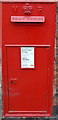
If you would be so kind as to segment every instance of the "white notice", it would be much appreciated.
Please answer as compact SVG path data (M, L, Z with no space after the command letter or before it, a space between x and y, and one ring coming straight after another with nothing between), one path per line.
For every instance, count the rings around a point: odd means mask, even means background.
M21 68L34 68L34 47L21 47Z

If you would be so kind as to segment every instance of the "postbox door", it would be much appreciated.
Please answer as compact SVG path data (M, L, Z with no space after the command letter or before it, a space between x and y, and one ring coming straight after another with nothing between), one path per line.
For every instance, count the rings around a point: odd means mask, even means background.
M49 92L48 90L49 82L49 61L48 63L49 59L49 54L50 48L46 46L36 46L32 47L31 45L31 47L29 46L30 49L28 50L33 49L33 52L29 53L28 53L30 57L30 53L31 55L32 53L31 57L34 57L29 60L33 61L33 66L31 65L31 68L30 66L31 63L32 64L32 62L30 63L30 61L29 62L29 67L26 67L26 65L24 69L24 66L22 69L22 65L23 67L24 65L25 64L20 62L24 62L22 60L22 49L26 49L29 47L12 46L14 47L10 46L8 47L7 48L7 62L8 78L9 94L8 104L9 112L12 113L14 112L15 113L27 114L44 113L46 114L48 111L49 100L48 96ZM33 60L34 59L34 62Z

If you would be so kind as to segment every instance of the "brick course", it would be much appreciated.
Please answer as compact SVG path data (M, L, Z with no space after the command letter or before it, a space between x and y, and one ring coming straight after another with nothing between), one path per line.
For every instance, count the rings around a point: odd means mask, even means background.
M57 20L56 25L56 57L55 61L56 65L55 63L54 76L55 79L54 80L55 85L54 83L54 88L56 88L56 97L57 95L56 100L56 106L58 106L58 4L57 2L57 6L56 15L57 13L56 20ZM56 112L58 113L58 108ZM54 93L54 95L55 95L55 94ZM55 101L55 100L54 99L54 101Z

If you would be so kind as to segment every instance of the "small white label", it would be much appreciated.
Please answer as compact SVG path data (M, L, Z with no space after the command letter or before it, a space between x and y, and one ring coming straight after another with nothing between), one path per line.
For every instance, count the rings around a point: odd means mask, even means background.
M45 17L43 16L11 16L11 22L45 22Z
M34 68L34 47L21 47L21 68Z

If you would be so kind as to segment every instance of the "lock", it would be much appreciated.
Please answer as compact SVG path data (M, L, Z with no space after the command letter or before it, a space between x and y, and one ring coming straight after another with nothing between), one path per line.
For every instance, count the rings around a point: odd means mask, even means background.
M17 83L17 79L15 78L10 78L10 83L13 84Z
M11 80L10 83L12 84L16 84L16 80Z

